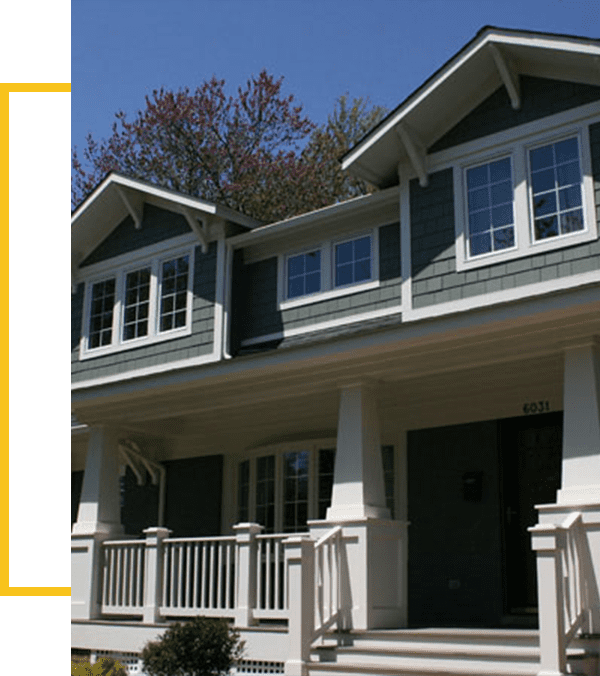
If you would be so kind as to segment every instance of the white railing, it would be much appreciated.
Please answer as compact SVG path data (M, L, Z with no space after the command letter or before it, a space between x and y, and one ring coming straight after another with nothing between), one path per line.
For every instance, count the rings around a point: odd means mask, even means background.
M341 562L342 530L341 526L337 526L320 538L315 544L314 552L315 558L315 619L314 638L321 636L334 624L339 624L340 612L342 607L341 590Z
M103 542L103 548L101 578L102 582L101 611L107 614L142 614L144 602L145 546L145 540L117 540Z
M578 633L588 631L588 621L591 610L588 587L589 580L586 574L586 536L581 512L573 512L560 524L542 523L531 528L533 549L537 552L538 594L540 633L541 673L566 673L567 651L569 644Z
M256 574L256 606L253 614L256 619L283 619L288 617L287 588L287 574L285 562L284 540L289 536L284 534L256 536L256 553L257 557Z
M232 611L235 607L236 559L235 554L236 540L235 535L222 537L192 538L167 538L163 540L162 558L162 600L160 606L160 614L169 616L212 615L223 616L225 611Z
M582 627L586 620L589 609L589 601L587 591L586 576L583 569L584 564L583 553L584 540L585 536L583 525L582 516L579 511L569 516L560 526L564 535L562 544L560 548L563 583L563 601L565 644L567 645Z

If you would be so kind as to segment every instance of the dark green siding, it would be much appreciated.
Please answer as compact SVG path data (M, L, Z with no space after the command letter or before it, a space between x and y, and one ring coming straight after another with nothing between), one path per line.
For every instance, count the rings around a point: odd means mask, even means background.
M413 282L412 287L413 307L417 309L441 303L509 289L532 283L542 282L600 269L600 240L562 248L551 252L537 254L507 262L487 265L478 269L464 272L456 272L453 175L451 168L431 174L429 184L426 188L421 188L416 180L410 182L412 263ZM590 129L593 174L595 182L597 216L600 217L600 124L595 124Z
M139 230L134 227L133 219L128 215L79 266L82 267L107 260L113 257L127 253L179 236L189 234L191 231L185 219L182 215L171 212L149 204L144 204L142 226Z
M217 244L212 242L207 253L203 254L199 245L195 250L195 261L193 287L192 331L190 335L85 360L79 362L79 342L74 348L72 336L72 381L76 382L120 374L133 370L155 366L174 361L194 358L212 353L213 349L216 278L216 256ZM80 327L83 301L83 285L79 285L82 291L75 297L78 304L72 313L74 318L72 333L77 334L76 322Z
M600 87L540 78L521 76L520 80L522 101L520 110L513 110L505 88L501 87L464 118L427 150L432 153L497 132L530 122L534 120L598 100L600 100Z
M286 329L306 327L326 321L348 317L356 314L399 305L401 300L400 235L399 223L379 227L379 254L380 284L379 288L321 301L281 311L277 309L277 257L244 266L240 269L241 263L236 264L237 271L234 280L234 335L237 343L250 338L279 333ZM347 326L335 328L335 335L346 333Z

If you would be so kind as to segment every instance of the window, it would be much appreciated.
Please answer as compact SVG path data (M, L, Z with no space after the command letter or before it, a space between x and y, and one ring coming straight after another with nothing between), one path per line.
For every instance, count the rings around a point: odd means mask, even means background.
M321 251L318 250L289 257L287 264L287 298L293 298L319 292L321 289Z
M469 234L469 252L472 256L513 247L515 243L513 209L513 191L511 163L509 157L468 169L466 173Z
M140 266L122 270L109 276L88 283L85 305L84 332L81 357L85 358L189 333L191 329L191 271L192 251L187 251L178 255L154 259Z
M259 455L240 461L237 470L238 483L237 490L237 523L254 522L261 524L265 533L282 533L300 532L307 529L307 522L312 519L325 519L327 510L330 506L334 481L335 451L335 442L330 440L322 443L296 444L292 447L280 447L265 455ZM395 495L395 479L394 446L388 445L381 448L386 501L393 519Z
M283 309L360 291L378 286L378 257L373 254L378 248L378 229L351 239L324 242L317 248L280 257L279 309Z
M468 160L461 166L455 166L455 209L457 244L457 270L463 270L552 250L560 247L593 240L598 236L594 210L593 185L589 152L589 127L583 126L549 139L548 133L525 136L519 141L514 141L500 153L490 157L481 152L479 161Z
M530 150L529 159L534 224L533 233L536 241L568 234L585 229L582 205L582 177L577 136L559 142Z

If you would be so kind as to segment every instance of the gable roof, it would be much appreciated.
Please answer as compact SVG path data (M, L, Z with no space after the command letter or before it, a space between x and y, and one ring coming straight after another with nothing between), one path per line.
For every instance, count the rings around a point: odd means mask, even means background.
M75 210L72 214L71 225L71 235L72 251L71 256L72 270L76 269L80 262L99 245L112 230L130 214L136 225L140 226L144 202L184 215L190 221L209 225L214 221L227 221L248 229L259 226L260 222L223 206L119 174L111 171ZM198 225L191 228L195 231L201 227Z
M415 166L426 161L426 150L473 109L500 87L504 85L514 109L520 106L519 75L527 75L600 86L600 40L573 36L499 28L487 26L481 29L474 38L459 51L341 158L342 168L380 187L398 184L397 168L399 163L408 160Z

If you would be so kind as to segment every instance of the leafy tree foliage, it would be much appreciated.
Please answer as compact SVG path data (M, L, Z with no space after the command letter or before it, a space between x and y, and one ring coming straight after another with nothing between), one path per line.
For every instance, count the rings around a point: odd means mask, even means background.
M167 629L160 640L146 644L142 654L145 671L151 676L225 676L241 657L243 644L239 639L239 634L230 626L226 620L201 617L196 617L184 623L175 623Z
M293 95L285 96L282 91L283 78L276 79L264 70L256 77L250 78L244 87L239 87L236 96L225 95L225 82L214 77L193 91L187 88L175 92L165 89L156 90L131 122L123 111L117 112L111 136L99 141L88 135L82 156L75 147L72 156L72 200L75 207L109 171L114 171L230 207L257 219L272 222L369 191L364 182L342 176L337 159L375 123L382 117L385 111L378 107L369 109L366 100L341 97L325 125L318 127L303 113L302 106L295 104Z
M71 661L71 676L126 676L126 670L119 662L111 658L100 658L93 666L88 662Z

